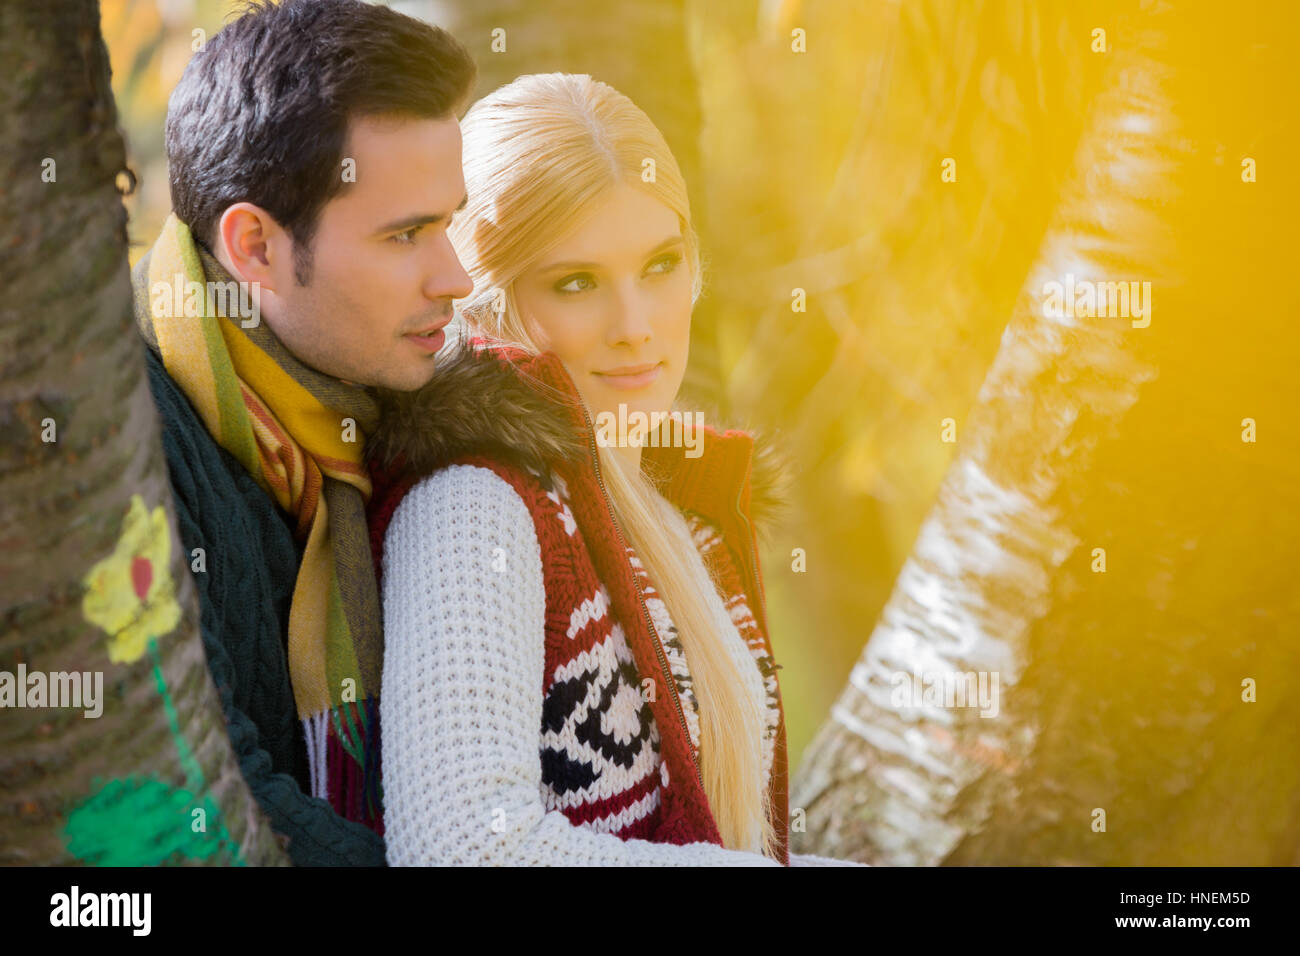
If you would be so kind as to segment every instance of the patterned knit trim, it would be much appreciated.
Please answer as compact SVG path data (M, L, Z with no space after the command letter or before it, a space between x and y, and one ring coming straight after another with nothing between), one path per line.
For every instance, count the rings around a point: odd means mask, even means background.
M742 593L734 592L724 597L724 605L734 626L751 653L763 681L765 726L763 744L764 780L770 785L775 752L775 744L781 717L778 685L773 662L765 647L754 617ZM699 713L688 663L678 632L662 599L654 589L640 561L629 547L629 558L641 579L656 630L663 637L662 642L679 695L682 700L694 752L698 760L700 742ZM723 540L718 530L697 515L689 514L687 520L693 541L705 560L717 560L725 553Z
M547 809L561 810L573 825L626 838L654 839L668 777L661 753L660 729L643 695L643 680L622 625L613 616L610 596L605 586L592 576L586 544L570 506L568 488L562 476L555 475L552 489L538 494L534 503L547 580L549 614L556 628L563 621L563 645L547 653L564 652L546 679L540 744L543 767L543 798ZM591 580L596 585L590 593L558 594L571 581Z
M768 651L764 637L742 591L733 589L724 600L724 605L739 633L748 647L763 680L766 723L763 742L764 776L770 783L775 754L776 739L781 721L780 694L775 662ZM707 562L730 561L723 537L717 528L695 514L688 514L687 519L696 547Z
M574 824L621 835L656 809L660 801L650 773L657 768L666 771L659 753L659 733L647 706L634 698L638 675L621 627L609 617L609 596L602 585L592 596L579 598L570 615L566 635L569 641L601 635L594 646L557 668L550 683L542 735L544 778L548 808L561 809ZM678 692L696 760L700 744L699 712L686 655L671 616L632 547L626 553L637 576ZM764 779L770 787L780 709L775 677L759 631L742 593L724 596L724 606L758 666L765 693ZM606 740L602 749L591 746L597 715L603 729L617 729L633 750L638 742L645 744L631 764L623 768L608 758L617 751ZM547 496L549 517L558 522L566 538L578 536L562 478ZM718 531L696 515L687 515L688 527L702 558L717 560L711 553L724 544ZM574 697L586 693L581 705L574 706ZM598 702L591 688L604 688Z
M651 615L655 630L660 638L678 694L681 700L695 758L699 760L700 738L699 713L691 676L684 649L680 641L677 629L664 602L651 582L642 563L630 546L627 550L628 558L641 582L648 611Z

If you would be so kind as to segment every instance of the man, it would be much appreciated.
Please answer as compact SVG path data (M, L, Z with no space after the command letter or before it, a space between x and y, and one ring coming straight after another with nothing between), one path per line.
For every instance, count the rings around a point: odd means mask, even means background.
M169 102L166 136L173 214L132 274L137 322L147 346L150 385L164 425L163 440L182 538L200 595L202 636L238 759L251 790L298 865L383 865L377 704L383 657L379 604L363 514L370 487L363 461L365 435L377 414L369 385L412 391L429 381L453 301L473 289L446 236L446 227L464 199L459 122L476 70L466 51L444 31L362 0L289 0L281 5L253 5L195 53Z

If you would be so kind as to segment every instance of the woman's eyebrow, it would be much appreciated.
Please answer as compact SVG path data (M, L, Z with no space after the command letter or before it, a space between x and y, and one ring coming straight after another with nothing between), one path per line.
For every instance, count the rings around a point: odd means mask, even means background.
M542 273L563 270L576 270L597 268L602 264L594 262L564 261L539 267L538 271ZM664 239L646 253L643 257L648 259L663 250L684 242L684 236L677 234Z

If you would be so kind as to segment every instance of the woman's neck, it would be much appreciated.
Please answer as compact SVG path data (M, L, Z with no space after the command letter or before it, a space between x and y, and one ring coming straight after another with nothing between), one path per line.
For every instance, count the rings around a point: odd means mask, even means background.
M629 477L634 477L640 473L642 450L640 446L621 445L611 448L611 450Z

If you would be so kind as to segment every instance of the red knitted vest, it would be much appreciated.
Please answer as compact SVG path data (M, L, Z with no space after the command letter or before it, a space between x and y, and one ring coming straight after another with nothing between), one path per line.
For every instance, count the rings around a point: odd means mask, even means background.
M438 465L471 464L491 469L517 492L531 514L541 550L546 601L544 696L541 750L544 801L576 824L630 838L666 843L722 842L699 775L696 750L698 731L684 658L663 605L619 531L591 460L552 463L565 497L547 490L537 475L488 455L462 454ZM706 430L702 457L684 456L682 448L646 447L642 459L664 481L659 490L682 511L732 620L755 659L768 699L764 760L781 862L788 864L788 774L784 715L768 637L761 574L750 515L752 438L741 432ZM409 473L400 454L387 468L370 465L374 491L367 510L377 576L382 580L382 545L391 516L419 475ZM577 392L559 359L548 352L538 357L514 356L526 375L570 398L570 426L584 428ZM597 769L609 785L592 778Z
M560 493L566 486L561 476L554 491L548 491L534 475L486 456L466 456L449 463L487 467L512 486L529 510L540 546L546 599L543 713L540 741L543 799L547 810L558 810L575 824L622 837L663 843L722 842L698 779L698 720L681 646L653 586L611 522L581 524ZM767 692L766 768L770 771L782 718L774 665L744 599L740 576L715 530L694 516L689 519L707 565L722 588L725 605L754 656ZM596 569L592 554L616 554L620 548L626 557L623 567L636 576L642 597L628 591L626 579L614 584L617 600ZM380 547L389 521L411 481L388 491L371 516L372 543ZM632 609L632 615L617 613L616 603Z

